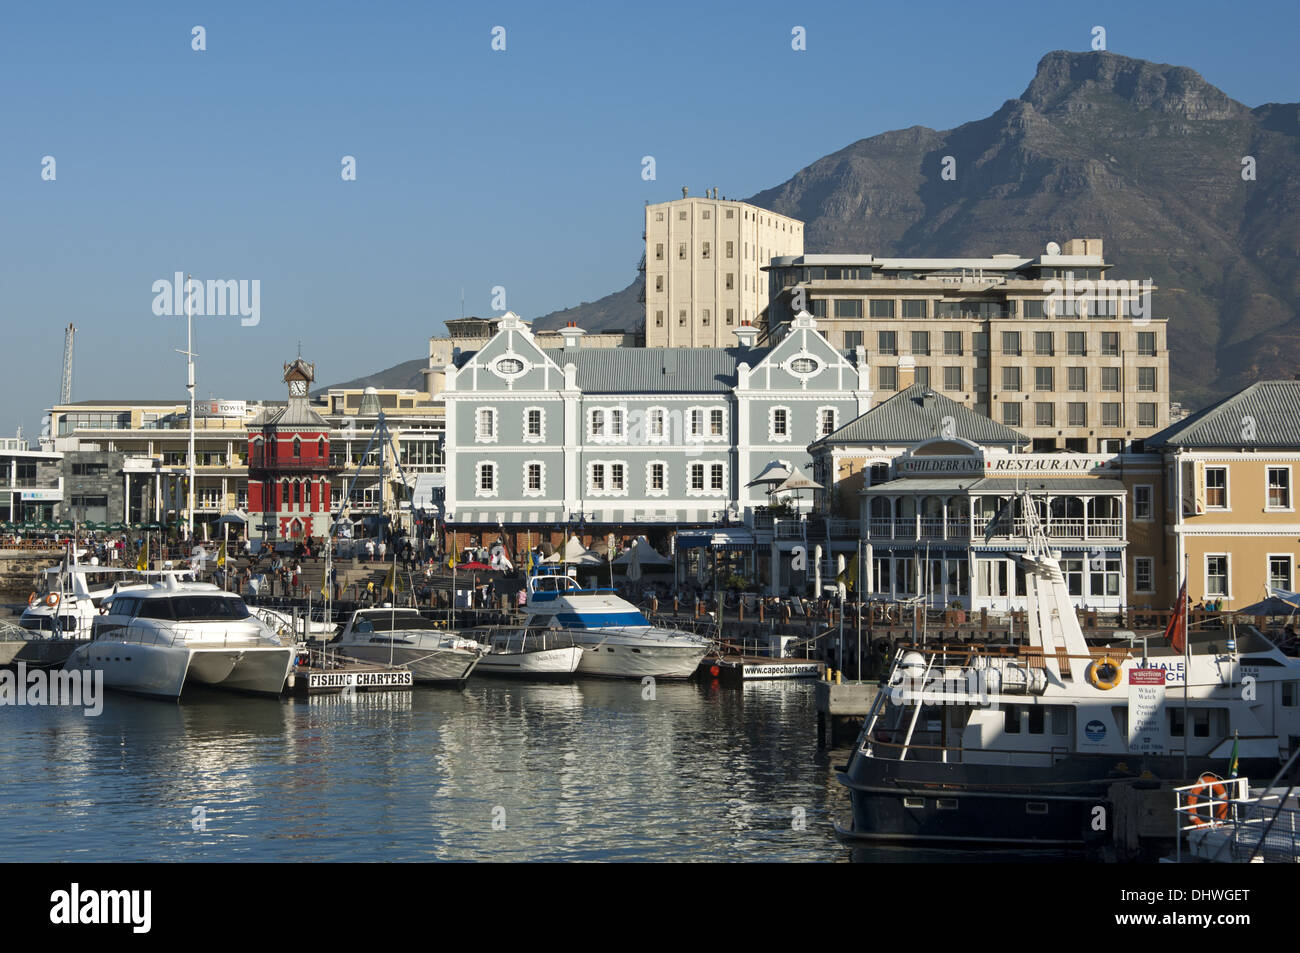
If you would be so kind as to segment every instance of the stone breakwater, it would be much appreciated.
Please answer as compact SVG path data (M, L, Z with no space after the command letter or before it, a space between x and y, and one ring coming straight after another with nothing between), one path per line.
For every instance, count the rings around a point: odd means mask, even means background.
M25 601L36 585L42 572L49 567L57 565L62 557L58 551L28 551L0 550L0 602Z

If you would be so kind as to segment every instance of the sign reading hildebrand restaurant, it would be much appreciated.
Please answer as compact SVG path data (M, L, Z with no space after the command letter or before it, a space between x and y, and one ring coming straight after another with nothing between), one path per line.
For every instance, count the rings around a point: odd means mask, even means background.
M1087 474L1107 470L1113 465L1109 459L1096 456L1072 455L1012 455L987 458L979 456L904 457L897 460L896 467L898 474L941 474L983 476L995 476L1003 474Z

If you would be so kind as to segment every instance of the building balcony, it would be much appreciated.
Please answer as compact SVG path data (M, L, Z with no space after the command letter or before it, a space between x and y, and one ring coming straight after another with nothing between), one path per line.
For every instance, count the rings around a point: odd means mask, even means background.
M875 518L869 519L869 538L883 540L967 540L984 537L992 518L978 516L972 521L921 517L899 519ZM1119 518L1061 518L1044 521L1043 529L1049 539L1064 541L1115 541L1124 539L1124 520ZM1001 539L1024 539L1029 531L1025 520L1003 520L996 525L991 537Z
M290 457L281 457L259 453L249 454L247 466L250 471L284 472L331 471L341 469L340 465L331 460L325 461L317 458L305 459Z

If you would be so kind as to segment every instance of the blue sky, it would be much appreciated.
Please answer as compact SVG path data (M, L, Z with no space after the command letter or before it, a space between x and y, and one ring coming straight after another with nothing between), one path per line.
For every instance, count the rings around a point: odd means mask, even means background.
M782 182L807 163L863 137L916 124L943 129L987 115L1024 90L1044 52L1088 49L1093 25L1103 25L1111 52L1191 67L1247 105L1300 99L1294 44L1300 17L1295 4L1115 3L900 4L670 3L628 5L233 2L6 4L0 14L0 318L7 354L0 385L0 435L22 424L32 436L58 391L64 325L78 325L73 399L184 397L184 319L154 316L152 283L182 269L202 278L260 279L261 321L251 328L228 316L196 320L199 396L233 399L281 396L280 368L301 342L322 383L338 382L427 354L427 337L461 312L490 315L492 287L505 286L508 306L527 319L620 289L636 274L643 204L713 187L738 198ZM357 181L340 178L342 156L356 156ZM657 181L640 178L643 155L656 157ZM190 49L195 24L206 28L206 52ZM791 29L807 30L807 51L791 50ZM489 48L496 25L506 27L506 51ZM42 181L41 162L54 156L57 179Z

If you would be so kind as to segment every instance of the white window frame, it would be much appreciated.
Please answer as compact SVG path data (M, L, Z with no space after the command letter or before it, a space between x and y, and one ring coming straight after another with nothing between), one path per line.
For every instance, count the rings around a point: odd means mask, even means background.
M593 444L626 444L628 437L628 412L625 404L592 407L588 408L587 419L587 441ZM613 434L613 427L616 411L621 417L621 433ZM594 424L598 414L601 421L602 434L595 434Z
M499 472L496 462L490 461L478 461L475 465L475 496L479 498L494 498L499 496L500 487ZM486 471L492 474L492 488L488 490L483 489L483 475Z
M651 460L646 462L646 472L645 493L646 497L666 497L669 492L669 463L665 460ZM653 487L652 472L655 466L662 466L663 480L663 487L658 489Z
M1146 556L1134 556L1134 573L1133 577L1135 594L1154 594L1155 590L1154 561L1154 557ZM1142 563L1148 564L1149 588L1144 589L1138 588L1140 577L1138 566Z
M1133 516L1134 522L1149 523L1154 521L1154 485L1150 484L1136 484L1133 488ZM1148 515L1144 517L1140 515L1138 493L1140 489L1145 489L1148 493L1147 508L1148 506Z
M1203 466L1203 473L1205 492L1205 506L1207 512L1229 512L1231 508L1231 478L1230 467L1217 464L1213 466ZM1222 470L1224 474L1224 506L1214 506L1209 503L1208 487L1208 473L1211 469L1216 470Z
M593 497L626 497L629 493L628 468L626 460L615 459L588 460L586 471L587 495ZM623 486L621 490L610 489L610 485L612 472L611 468L616 465L622 467L623 477ZM601 488L596 486L594 480L594 469L597 465L604 468Z
M692 405L686 408L684 440L688 442L701 443L722 443L728 440L728 418L726 405L710 404L712 405ZM711 435L711 413L716 410L722 410L722 435ZM697 434L693 432L693 415L697 410L700 414L701 424L701 431Z
M546 411L544 407L536 405L523 407L522 420L522 442L527 443L544 443L546 439ZM540 433L536 435L529 435L529 414L535 411L539 413Z
M688 497L726 498L729 476L726 460L706 460L692 460L687 464L685 492ZM692 469L695 465L703 468L702 489L694 489L692 482ZM712 488L712 474L714 466L720 466L722 470L722 490L716 490Z
M498 413L496 407L476 407L475 412L475 442L480 443L494 443L498 442L499 429L498 424ZM485 414L490 420L490 432L484 433L484 420Z
M770 443L787 443L792 441L792 412L790 407L786 405L774 405L769 408L769 418L768 439ZM785 415L785 434L781 435L776 432L775 425L777 411L783 411Z
M1270 565L1273 559L1283 559L1287 560L1288 566L1288 585L1284 588L1288 591L1293 591L1292 586L1295 580L1295 562L1293 553L1267 553L1265 559L1265 576L1266 584L1271 587L1272 585Z
M668 443L671 439L671 416L666 406L654 405L646 408L644 412L644 442L648 444ZM661 426L659 432L655 433L651 424L655 414L661 415Z
M1295 512L1294 487L1290 464L1270 464L1265 467L1265 512ZM1287 487L1288 506L1273 506L1269 501L1269 494L1270 486L1269 479L1271 472L1276 471L1286 471L1287 477Z
M706 465L703 461L692 461L687 464L685 490L687 496L707 496L707 489L708 477ZM701 472L700 489L694 489L694 470L698 466Z
M1203 568L1203 600L1214 600L1221 599L1225 601L1232 601L1232 569L1230 553L1219 552L1221 553L1204 553L1202 558ZM1225 560L1226 572L1225 587L1228 592L1221 594L1210 594L1208 584L1209 575L1208 570L1208 559L1221 557Z
M815 429L816 436L816 440L833 433L839 429L839 419L838 408L834 405L819 405L816 412ZM831 415L831 427L829 431L824 431L822 424L823 411L830 411Z
M522 496L527 497L541 497L546 495L546 465L544 460L524 460L522 466ZM529 470L530 466L538 466L540 470L540 485L538 489L530 489L529 484Z

